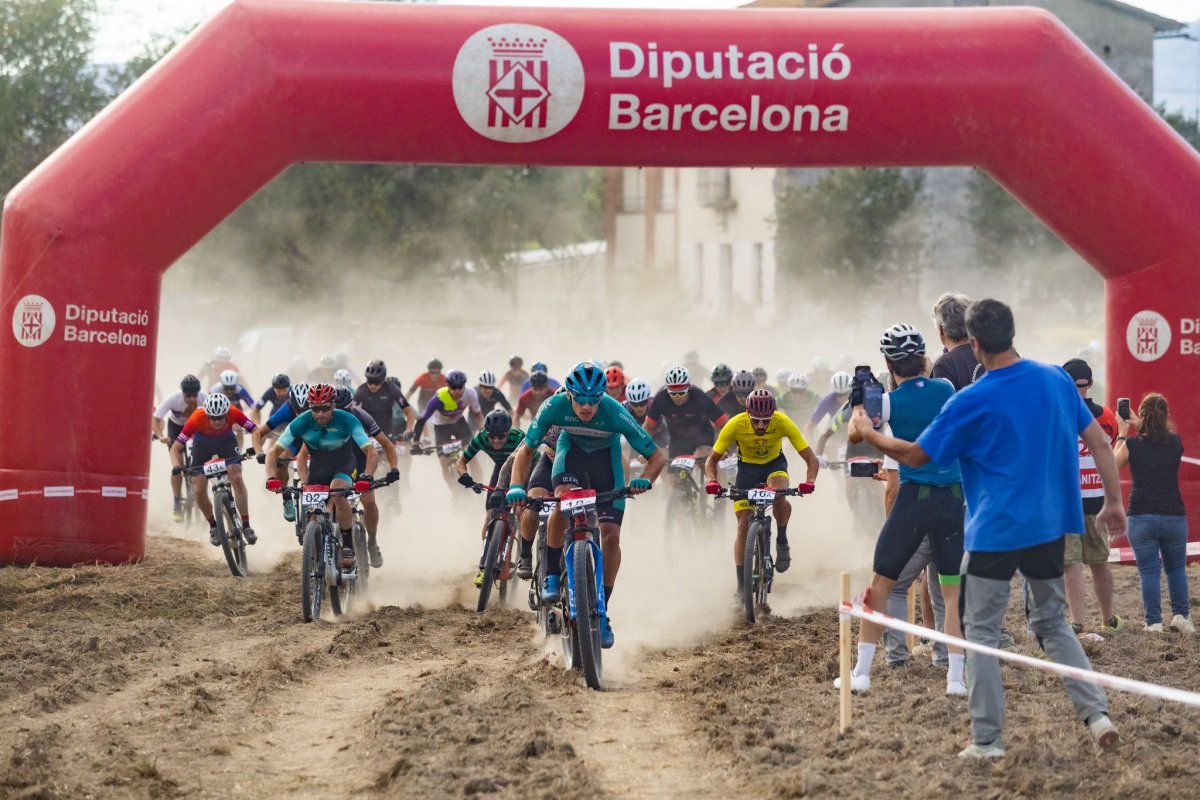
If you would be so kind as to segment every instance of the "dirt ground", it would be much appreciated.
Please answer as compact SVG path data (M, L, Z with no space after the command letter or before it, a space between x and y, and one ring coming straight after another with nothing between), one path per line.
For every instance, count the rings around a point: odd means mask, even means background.
M613 604L618 647L606 653L607 692L594 693L561 667L555 648L540 641L529 611L511 608L475 614L470 584L471 536L457 546L445 579L397 578L430 568L422 551L392 546L374 607L349 619L301 624L295 544L276 530L276 563L266 565L269 548L250 552L263 571L235 580L197 533L178 538L161 525L139 566L0 569L0 798L249 797L842 797L893 796L1171 798L1192 796L1198 781L1197 710L1125 694L1110 695L1125 745L1111 757L1096 758L1056 678L1021 667L1006 667L1008 758L997 764L961 763L954 754L968 742L965 700L943 696L944 672L921 658L904 670L876 663L872 694L855 700L856 726L846 737L836 733L837 631L833 572L815 554L779 580L774 614L753 628L735 621L724 584L727 544L713 545L721 570L680 569L678 582L654 583L656 558L629 558ZM1200 691L1200 643L1169 635L1150 637L1133 618L1128 629L1092 649L1097 670ZM1140 611L1134 570L1117 570L1118 608L1136 619ZM863 544L846 557L862 563Z

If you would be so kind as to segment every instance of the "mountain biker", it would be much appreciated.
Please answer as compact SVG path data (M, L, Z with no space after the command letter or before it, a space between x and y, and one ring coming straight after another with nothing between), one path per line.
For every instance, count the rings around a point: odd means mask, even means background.
M519 424L527 412L532 420L535 417L544 401L554 394L555 390L550 384L548 376L543 372L533 372L529 380L530 387L522 392L519 398L514 416L515 421Z
M361 424L377 450L382 450L389 465L389 471L386 476L387 483L393 483L399 479L399 472L396 448L371 415L353 403L351 390L344 386L335 387L335 408L350 412ZM363 523L367 533L368 555L371 567L376 568L381 567L383 562L382 555L377 543L377 536L380 514L373 489L360 493L363 513ZM355 450L357 476L369 482L373 480L372 474L366 470L365 453L360 450Z
M732 370L726 365L722 363L714 367L710 376L713 386L706 392L714 401L719 403L722 397L729 393L733 376Z
M783 412L778 411L775 398L766 390L754 390L747 398L746 411L733 417L722 429L705 463L706 492L715 496L722 489L717 479L720 461L734 443L738 445L738 463L735 483L736 489L743 490L765 486L772 488L786 488L789 480L787 460L783 453L782 442L786 438L805 462L807 470L806 480L797 487L803 495L813 492L819 469L818 461L797 425ZM773 511L777 528L775 569L783 574L790 566L790 545L787 538L787 528L792 508L786 496L781 495L775 498ZM743 571L745 543L753 506L746 500L737 500L734 505L737 521L734 555L739 596L744 587Z
M811 370L807 373L809 377L811 386L816 387L824 387L829 385L833 375L828 359L822 356L816 356L813 361Z
M354 385L355 381L350 371L344 368L338 368L334 373L332 384L335 388L342 387L347 388L353 395Z
M485 369L479 374L478 383L476 389L481 411L485 416L498 407L512 415L512 407L497 386L497 378L493 372Z
M606 393L611 397L619 402L624 403L626 399L626 381L624 371L620 366L614 365L610 365L605 372L608 383Z
M208 394L201 390L201 383L194 375L187 375L180 381L180 391L166 397L152 414L152 430L156 439L169 447L180 434L186 421L207 398ZM173 472L171 476L171 484L173 495L173 520L180 523L183 519L182 475ZM164 435L164 419L166 419L166 432Z
M533 374L540 373L547 376L547 384L551 390L556 391L562 387L561 383L549 376L547 366L542 362L535 362L531 369L530 377L524 381L521 387L521 392L523 393L533 386L532 379Z
M226 347L218 346L214 351L212 359L205 363L199 372L199 378L203 384L217 382L221 373L226 370L232 370L238 373L241 381L241 370L232 360L232 354Z
M833 374L829 383L832 391L823 397L804 426L804 432L807 437L811 437L821 422L827 417L832 419L848 400L853 381L852 376L848 372L840 371Z
M650 387L644 380L638 379L628 384L624 406L639 424L645 428L645 423L652 399L652 393ZM652 438L659 447L667 447L669 439L667 426L657 427L647 429Z
M455 456L441 452L441 446L456 440L465 444L472 438L472 428L467 419L468 412L477 429L482 423L479 401L474 389L466 386L468 376L460 370L453 370L445 376L446 385L438 390L414 425L413 436L414 443L419 443L421 434L426 423L432 420L435 444L438 449L438 457L444 468L448 468Z
M481 451L493 460L494 466L488 485L498 489L500 472L509 458L516 450L525 436L524 432L518 428L514 427L511 415L503 409L494 409L484 418L482 429L474 435L455 463L459 484L469 488L475 486L475 480L468 472L468 463ZM481 553L479 571L474 583L478 587L482 585L484 574L484 566ZM482 535L486 537L487 513L485 513ZM495 490L489 493L489 498L496 493ZM486 507L491 508L493 503L489 502Z
M332 354L322 355L319 361L319 365L310 371L307 376L306 381L311 386L324 383L328 384L332 382L334 374L337 368L335 359Z
M777 398L779 406L791 418L795 420L807 420L815 409L821 399L819 395L809 390L809 377L802 372L792 372L789 376L786 390Z
M220 373L219 381L210 388L209 394L222 393L229 399L231 404L242 410L244 404L252 409L256 403L253 397L241 382L239 373L234 370L226 370Z
M304 484L328 486L332 489L346 489L352 486L357 475L356 450L362 450L365 457L364 470L366 475L372 475L378 463L378 456L363 426L351 413L334 407L336 392L331 384L318 384L308 389L308 409L292 420L266 456L267 474L271 476L266 483L267 490L277 492L283 488L283 482L275 475L279 456L285 453L296 459L304 447L310 456L306 465L303 459L297 462ZM340 566L344 570L352 570L355 565L352 525L353 521L350 503L344 495L331 496L343 547Z
M786 394L790 389L788 382L793 372L788 369L780 369L776 371L775 380L775 384L774 388L777 400L784 394Z
M250 413L251 417L256 424L260 424L262 411L264 407L270 406L267 412L268 419L282 406L286 404L289 396L291 383L289 376L283 373L279 373L272 377L271 385L254 404Z
M502 381L508 386L508 399L514 404L521 394L523 384L530 378L530 373L523 369L523 358L514 355L509 361L509 368L502 377Z
M350 355L343 351L338 351L333 354L334 364L336 370L345 370L348 374L350 378L349 386L353 389L353 386L360 383L359 377L351 365Z
M769 392L772 396L777 396L777 391L767 383L769 377L767 371L764 367L758 366L753 369L752 373L755 383L754 389L764 389Z
M269 434L281 430L306 409L310 387L307 382L296 382L290 386L288 401L273 413L265 424L259 426L252 433L252 442L254 449L261 453L268 452L263 443ZM293 498L285 495L283 499L283 514L286 521L295 522L296 512ZM285 484L289 478L286 464L277 464L275 472L268 472L268 477L273 476ZM264 464L266 456L260 456Z
M648 491L666 463L666 457L624 407L606 393L607 377L596 362L579 362L567 376L565 392L553 396L543 404L516 454L507 499L511 504L525 501L525 483L529 477L535 451L552 425L560 426L552 477L556 494L561 495L574 488L589 487L599 494L618 488L625 483L621 461L620 442L622 435L647 461L643 476L632 480L629 485L632 495ZM621 559L620 536L624 507L622 498L596 504L596 512L600 523L604 590L606 603L612 594ZM545 601L554 602L561 596L560 577L566 520L556 507L547 526L547 575L542 594ZM611 647L615 639L608 616L601 620L602 647Z
M389 438L397 438L411 428L414 418L414 413L399 384L388 380L387 364L377 359L370 362L365 369L365 382L356 389L353 400L372 417ZM401 410L406 424L397 424L396 410Z
M417 408L425 408L438 390L445 388L447 380L443 373L443 364L437 357L428 362L426 371L415 378L405 394L406 399L411 401L413 393L418 391Z
M743 370L734 375L731 381L731 389L720 398L717 406L732 419L736 415L744 412L746 408L746 400L755 387L755 380L752 373Z
M207 397L202 408L196 409L188 418L170 450L174 476L182 473L184 466L184 450L189 441L194 439L189 467L198 467L215 458L226 459L239 457L239 451L233 428L237 426L251 433L257 426L239 409L232 406L224 393L214 393ZM258 539L249 522L248 498L240 464L230 464L226 470L241 519L246 542L252 546ZM212 504L208 495L206 475L200 474L192 476L197 506L210 525L210 544L220 546Z
M684 455L706 456L715 438L715 431L720 429L728 421L728 417L704 391L690 384L690 373L685 366L675 366L665 375L667 386L657 393L650 406L643 427L652 434L662 420L669 432L668 460Z

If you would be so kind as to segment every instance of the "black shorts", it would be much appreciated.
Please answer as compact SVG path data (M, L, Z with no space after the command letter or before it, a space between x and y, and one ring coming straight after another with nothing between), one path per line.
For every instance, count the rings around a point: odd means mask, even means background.
M461 418L457 421L448 425L434 425L434 443L439 446L447 444L456 439L462 442L464 449L472 437L471 429L465 418Z
M553 460L549 456L543 453L536 456L538 460L531 472L527 482L526 489L541 488L553 495L554 487L552 482Z
M972 576L1007 581L1019 570L1024 576L1037 580L1051 580L1061 578L1064 573L1065 537L1061 537L1043 544L1010 551L972 551L965 558L965 574Z
M196 467L208 462L215 457L223 459L236 458L239 454L236 438L232 431L226 435L218 437L211 437L200 435L194 436L192 440L192 454L189 466Z
M765 486L770 476L776 473L782 473L786 476L788 468L786 457L782 453L771 461L763 464L751 463L739 460L735 482L735 487L740 490L746 490Z
M166 421L167 425L167 436L172 444L176 441L178 437L182 432L183 426L176 423L168 418Z
M893 507L880 532L874 555L874 572L893 581L897 580L908 561L921 545L923 539L928 536L933 552L933 559L941 583L958 583L963 553L964 533L964 506L961 485L938 486L916 483L905 483L900 485Z
M616 489L616 475L620 471L622 484L624 476L619 460L614 467L614 457L619 458L619 449L605 448L595 451L587 451L569 445L563 454L563 470L552 475L553 487L565 486L590 489L599 494ZM620 525L623 521L624 503L623 499L596 503L598 521ZM564 444L560 438L560 448Z
M694 455L697 450L703 447L711 447L714 443L714 438L710 430L709 435L671 435L668 444L668 458L672 459L681 456Z
M340 477L352 484L359 473L355 451L362 452L360 448L351 441L347 441L342 447L332 451L310 450L310 457L308 473L308 485L328 485L336 478Z

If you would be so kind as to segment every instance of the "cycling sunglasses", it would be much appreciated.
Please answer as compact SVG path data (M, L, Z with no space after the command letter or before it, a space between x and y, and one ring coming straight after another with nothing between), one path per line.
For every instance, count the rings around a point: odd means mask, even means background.
M689 389L685 389L681 391L674 391L668 390L669 396L674 397L686 397L689 393Z
M571 397L577 404L584 406L598 406L600 403L603 395L591 395L593 396L572 394Z
M314 405L310 406L310 410L315 413L325 413L333 411L333 405Z

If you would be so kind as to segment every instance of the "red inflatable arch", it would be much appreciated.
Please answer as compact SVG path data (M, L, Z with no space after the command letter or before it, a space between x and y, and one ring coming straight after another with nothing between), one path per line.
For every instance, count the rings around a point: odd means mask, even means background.
M146 413L151 404L161 274L250 195L296 161L425 162L472 164L801 166L976 165L992 175L1101 272L1107 281L1109 390L1133 397L1152 387L1173 398L1186 442L1200 442L1199 409L1187 377L1199 346L1200 158L1053 16L1031 9L638 11L436 7L375 3L244 0L225 8L9 193L3 219L0 288L13 333L0 338L0 478L0 561L51 564L139 559L143 555L150 451Z

